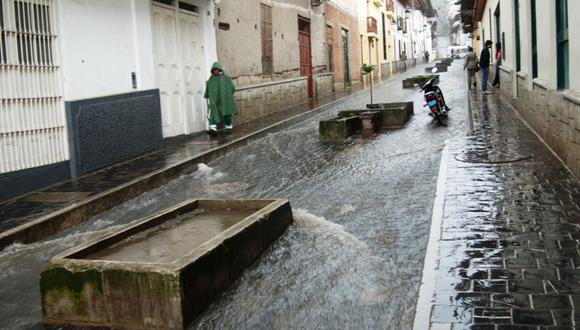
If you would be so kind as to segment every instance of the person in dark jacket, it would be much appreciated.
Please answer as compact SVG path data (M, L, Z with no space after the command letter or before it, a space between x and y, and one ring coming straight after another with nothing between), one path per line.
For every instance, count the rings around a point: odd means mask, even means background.
M499 89L500 83L500 71L499 69L501 65L502 57L502 47L500 42L496 42L496 47L495 64L496 66L494 79L492 85L494 87L498 87Z
M485 46L481 51L479 63L480 69L482 76L482 90L483 94L491 94L491 92L487 90L487 83L489 75L490 57L490 53L489 49L492 47L493 43L490 39L485 42Z

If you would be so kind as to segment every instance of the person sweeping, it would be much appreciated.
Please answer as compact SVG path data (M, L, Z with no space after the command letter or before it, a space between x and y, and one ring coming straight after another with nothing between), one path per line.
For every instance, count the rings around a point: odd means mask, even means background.
M215 62L212 66L211 71L211 75L206 84L206 89L204 95L209 104L209 127L208 134L213 135L218 134L218 127L223 126L227 133L233 129L233 115L238 113L237 112L236 102L234 97L235 87L230 77L225 74L223 68L219 62Z

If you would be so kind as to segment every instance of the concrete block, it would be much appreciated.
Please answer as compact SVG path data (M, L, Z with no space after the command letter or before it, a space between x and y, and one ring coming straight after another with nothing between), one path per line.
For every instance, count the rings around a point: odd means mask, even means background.
M361 127L361 121L358 115L351 115L349 116L339 117L326 120L321 120L319 123L319 137L322 142L341 142L347 139L354 134L360 131Z
M56 325L93 326L120 329L184 329L220 294L280 236L293 221L290 205L287 200L248 199L244 200L211 200L198 199L187 201L127 226L117 232L95 240L54 257L50 264L41 274L40 284L43 315L43 323Z
M367 109L380 111L382 118L381 129L387 129L400 128L404 127L414 114L414 106L413 102L394 102L396 103L391 103L367 104ZM358 116L362 112L367 110L345 110L338 113L338 117Z
M425 74L427 75L421 75L408 78L403 80L402 83L402 87L405 88L414 88L415 86L416 85L421 86L425 84L428 80L434 77L436 77L435 83L439 82L439 75L435 74L436 75L431 75Z

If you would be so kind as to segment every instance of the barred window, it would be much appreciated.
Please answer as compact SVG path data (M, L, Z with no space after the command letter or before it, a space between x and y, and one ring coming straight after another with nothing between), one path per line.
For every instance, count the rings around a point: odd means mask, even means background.
M66 136L64 109L60 87L60 70L55 56L56 32L52 20L54 16L54 0L0 0L0 174L65 161L68 157L68 148Z

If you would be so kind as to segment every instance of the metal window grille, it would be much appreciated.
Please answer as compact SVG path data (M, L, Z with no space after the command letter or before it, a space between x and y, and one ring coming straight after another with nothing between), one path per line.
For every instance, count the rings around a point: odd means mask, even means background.
M54 0L0 0L0 174L60 162L68 159L68 151L64 110L60 85L60 73L56 57L55 40L57 36L54 24Z

